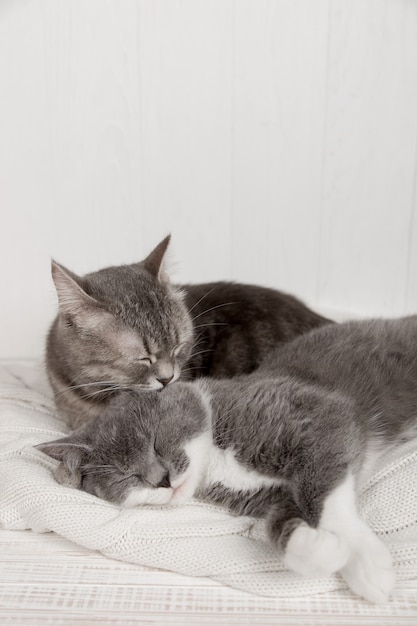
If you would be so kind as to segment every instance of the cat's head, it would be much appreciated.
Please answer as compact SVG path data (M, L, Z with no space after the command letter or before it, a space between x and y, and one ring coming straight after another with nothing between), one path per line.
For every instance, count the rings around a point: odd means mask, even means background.
M47 361L50 370L58 371L86 398L101 400L105 393L127 387L145 390L159 390L178 379L183 365L190 355L193 339L192 321L184 303L183 293L170 284L166 269L165 257L170 237L166 237L141 263L107 268L80 277L53 261L52 266L52 275L59 301L59 313L49 335L47 347Z
M119 505L129 507L141 504L177 504L188 500L194 493L201 481L211 443L211 424L208 406L190 383L178 383L163 393L150 393L146 394L130 391L123 392L109 404L101 416L91 421L67 437L37 446L40 450L62 463L55 474L58 481L65 485L79 488L91 494Z

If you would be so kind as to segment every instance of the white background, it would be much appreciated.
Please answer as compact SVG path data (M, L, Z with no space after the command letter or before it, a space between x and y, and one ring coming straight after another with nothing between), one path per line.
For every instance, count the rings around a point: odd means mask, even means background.
M0 267L1 289L0 357L36 357L42 355L45 332L55 312L55 297L48 268L51 256L80 274L108 265L140 260L167 233L172 232L177 281L200 282L223 278L264 284L295 293L314 307L331 307L364 315L397 315L417 310L417 0L0 0Z

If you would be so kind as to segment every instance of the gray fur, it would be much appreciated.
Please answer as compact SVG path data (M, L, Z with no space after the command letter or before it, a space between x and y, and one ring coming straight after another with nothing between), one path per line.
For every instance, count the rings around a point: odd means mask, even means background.
M153 392L145 394L127 390L115 397L101 416L85 424L74 433L60 440L40 445L40 449L52 457L63 461L57 480L68 486L80 486L83 490L113 502L120 503L132 486L158 487L168 473L181 473L188 467L188 460L182 448L184 443L210 427L209 418L196 388L184 382L171 387L168 394Z
M164 260L169 241L168 236L141 263L107 268L80 277L57 263L52 262L52 274L59 300L59 312L49 332L46 349L46 365L59 413L72 427L77 427L87 420L98 416L113 397L123 389L130 388L145 391L174 382L181 375L183 379L192 379L198 376L229 377L253 371L276 346L302 333L330 321L315 313L294 297L268 288L222 282L178 287L169 283ZM148 366L138 359L150 356L155 362Z
M131 388L145 390L177 376L190 354L194 336L191 320L185 305L183 293L168 282L162 270L163 257L169 241L168 237L141 263L110 268L89 274L82 279L53 261L52 272L59 299L60 311L52 326L47 340L46 361L49 378L54 391L56 404L60 414L71 426L76 427L102 412L108 401L122 389ZM151 355L155 363L143 361Z
M184 446L205 431L211 433L211 450L232 451L240 467L277 482L254 490L227 487L220 481L202 480L196 494L199 498L219 504L238 514L246 514L267 519L270 539L278 549L284 550L291 535L303 520L313 529L318 526L326 497L351 473L358 482L370 448L377 447L382 454L390 447L417 436L417 315L399 320L376 320L323 327L296 339L271 355L269 362L252 374L236 378L232 381L207 379L190 383L177 383L162 394L126 392L109 405L99 418L63 440L40 445L41 449L64 464L68 471L80 475L81 489L120 504L131 487L158 487L163 479L173 482L187 467Z

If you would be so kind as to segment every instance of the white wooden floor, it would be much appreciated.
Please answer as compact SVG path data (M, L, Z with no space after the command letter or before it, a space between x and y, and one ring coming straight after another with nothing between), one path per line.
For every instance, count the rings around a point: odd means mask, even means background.
M194 625L203 626L207 624L225 625L312 625L329 626L417 624L417 580L399 583L390 602L382 606L374 606L355 598L348 592L335 592L294 599L279 599L258 597L226 587L207 578L192 578L115 561L77 546L51 533L41 535L28 531L4 531L0 532L0 625L5 626L90 625L135 626L139 624Z

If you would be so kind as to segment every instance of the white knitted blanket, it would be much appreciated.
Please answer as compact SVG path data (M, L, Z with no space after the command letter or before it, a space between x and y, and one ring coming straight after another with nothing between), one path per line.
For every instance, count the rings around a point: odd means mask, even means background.
M0 366L0 524L7 529L31 529L38 533L52 531L76 543L114 558L195 576L208 576L231 586L261 595L282 596L305 595L345 587L344 581L337 575L324 579L306 579L287 571L265 539L263 524L250 518L233 516L216 507L196 502L180 507L146 507L124 510L84 493L57 484L51 475L55 462L33 448L33 445L65 435L69 430L55 415L50 393L43 379L39 380L40 366ZM388 546L394 557L398 578L417 578L417 442L403 447L385 460L364 487L360 497L361 514Z

